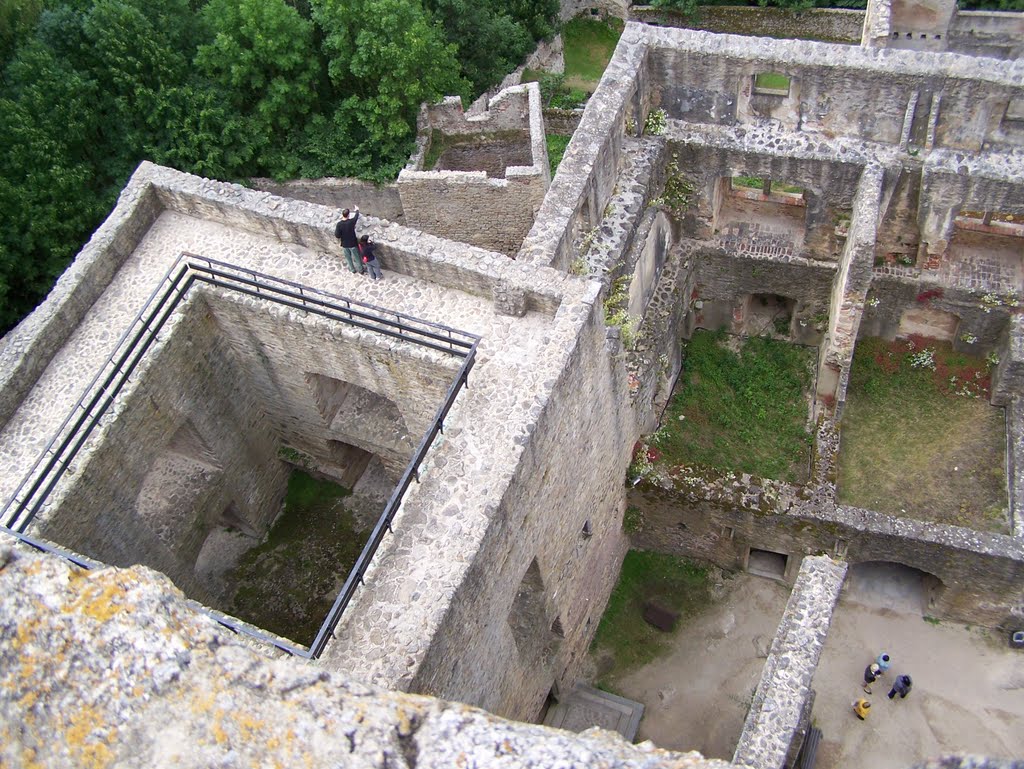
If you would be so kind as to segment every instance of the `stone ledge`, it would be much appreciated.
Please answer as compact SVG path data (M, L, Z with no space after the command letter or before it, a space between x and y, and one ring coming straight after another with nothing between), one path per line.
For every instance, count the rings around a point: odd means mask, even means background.
M0 763L11 766L66 767L247 767L252 765L447 768L460 765L517 768L561 766L686 769L729 769L727 762L626 743L617 735L594 728L580 735L501 719L465 705L377 689L292 659L266 659L202 615L195 614L166 578L142 567L86 572L56 558L0 544L0 626L7 641L0 648Z

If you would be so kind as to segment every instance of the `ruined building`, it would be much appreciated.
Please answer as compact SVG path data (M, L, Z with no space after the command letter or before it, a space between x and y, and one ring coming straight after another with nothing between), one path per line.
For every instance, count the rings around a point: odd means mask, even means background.
M633 543L744 569L753 549L779 554L793 593L737 748L736 766L782 766L806 732L814 668L848 564L881 561L905 564L925 575L931 615L993 626L1023 614L1024 321L1018 311L1024 274L1024 228L1006 215L1024 215L1024 70L1013 16L959 14L946 2L923 24L880 2L867 11L862 46L740 37L630 23L551 180L535 85L500 94L484 116L467 116L452 102L427 110L428 134L381 210L365 203L359 231L375 237L386 280L373 283L345 271L333 234L337 208L142 164L113 211L40 307L3 340L0 391L4 664L0 679L0 763L15 766L177 765L292 764L299 759L380 766L729 766L590 733L577 738L495 718L529 721L576 680L627 548L624 475L635 441L653 428L679 369L679 341L700 327L757 333L765 303L785 312L791 341L817 346L815 466L810 482L800 488L760 479L669 499ZM857 337L920 333L998 357L991 400L1006 409L1010 511L1007 535L908 520L836 504L833 463ZM373 478L385 514L370 524L375 550L327 596L330 620L313 640L286 639L228 615L219 573L203 566L231 532L259 539L277 515L292 466L340 479ZM604 322L612 281L624 286L636 337ZM434 170L423 169L430 142L448 141ZM189 598L188 606L165 581L135 564L161 571ZM760 190L736 185L738 176L768 180Z

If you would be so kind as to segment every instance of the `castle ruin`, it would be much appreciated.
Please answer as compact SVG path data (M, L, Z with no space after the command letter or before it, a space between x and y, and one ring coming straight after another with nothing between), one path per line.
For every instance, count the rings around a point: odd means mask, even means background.
M795 758L809 726L812 679L846 572L861 563L896 563L922 573L929 615L995 627L1024 615L1024 403L1024 321L1018 311L1024 275L1024 160L1024 74L1015 14L960 14L952 3L931 3L927 20L896 3L871 3L860 46L733 36L630 22L552 180L549 175L537 86L517 86L492 99L483 116L465 115L455 102L425 108L419 149L387 200L396 222L366 206L359 232L373 236L387 279L372 283L345 270L333 234L337 208L141 164L106 220L39 308L4 339L0 354L4 609L3 760L13 765L129 765L133 755L236 765L313 757L370 766L511 765L730 766L724 762L626 744L599 733L573 738L502 720L531 721L578 678L628 545L701 558L731 570L747 569L753 552L776 553L791 594L731 765L780 768ZM958 350L997 354L990 399L1007 414L1007 534L901 518L836 502L835 465L857 338L914 334L947 340ZM786 338L816 348L814 460L809 482L798 486L768 479L705 479L688 490L623 486L635 442L654 429L680 368L679 341L702 327L756 335L765 303L788 319ZM217 578L201 568L204 549L230 528L257 539L269 530L293 466L393 489L358 580L338 574L338 601L315 644L278 636L227 615ZM604 303L615 281L624 286L635 339L606 322ZM644 504L649 526L631 538L621 524L630 499ZM226 754L213 726L261 745L244 756ZM39 675L79 694L83 716L54 689L32 695ZM183 705L177 736L203 749L181 753L162 735ZM446 148L436 169L423 168L430 144L446 136ZM275 725L274 702L297 724L290 738ZM55 748L24 737L33 730L63 733ZM740 176L766 180L760 189L735 184Z

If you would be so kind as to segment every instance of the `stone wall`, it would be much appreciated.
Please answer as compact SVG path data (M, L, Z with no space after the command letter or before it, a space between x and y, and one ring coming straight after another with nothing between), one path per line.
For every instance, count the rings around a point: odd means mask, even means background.
M821 556L811 556L804 559L796 579L780 624L773 641L734 754L733 763L754 769L780 769L791 765L808 725L805 714L813 697L811 685L847 569L846 564Z
M404 469L422 435L428 430L462 360L403 341L382 338L377 334L313 315L306 315L275 304L223 290L214 308L220 333L241 363L242 375L257 392L264 412L275 428L279 440L330 465L332 442L352 444L378 457L395 477Z
M534 221L535 214L544 198L543 178L531 171L522 175L509 168L504 179L490 179L485 172L443 171L417 172L404 170L400 175L399 186L408 225L458 241L462 241L511 256L515 254Z
M432 141L443 141L442 137L472 138L479 141L477 152L487 152L487 138L516 133L527 145L528 162L523 165L501 165L501 178L494 178L484 171L467 170L423 170L423 153L414 157L412 164L400 173L397 184L407 224L422 230L513 256L532 225L550 182L550 173L538 85L531 83L504 90L490 101L486 112L475 115L464 115L459 97L451 97L439 105L426 106L420 115L420 133L429 136L424 152Z
M261 536L279 513L289 469L277 456L284 445L312 455L321 469L339 468L334 445L351 444L379 457L394 478L401 473L432 420L461 361L403 342L382 343L376 336L341 323L299 313L256 298L204 291L177 312L115 403L116 420L107 419L75 459L75 472L61 482L31 531L95 559L119 566L142 562L165 573L193 599L216 602L218 585L198 584L194 565L207 536L214 527L232 525Z
M871 561L896 562L935 576L942 585L929 596L928 615L996 627L1010 615L1024 617L1024 544L1017 538L893 516L835 504L832 484L816 474L817 481L804 489L772 480L693 470L681 472L671 483L639 485L630 492L629 503L643 510L643 530L631 538L635 547L703 559L731 571L746 568L750 547L788 555L787 575L791 578L802 558L813 553L831 553L852 564Z
M625 743L617 734L594 729L582 735L504 720L471 707L420 696L385 691L289 658L273 660L261 655L209 619L193 612L167 579L142 567L85 572L59 560L8 546L9 537L0 534L0 631L7 641L0 646L0 764L44 768L146 766L162 768L281 766L343 766L355 769L449 769L467 761L510 769L543 769L557 765L588 766L598 763L630 769L730 769L727 762Z
M1017 12L966 11L958 10L954 17L948 33L948 50L973 55L988 56L1001 59L1021 59L1024 53L1024 14Z
M1024 31L1024 14L1013 12L974 11L957 10L954 0L931 0L911 2L907 0L869 0L863 36L863 45L869 47L929 51L945 51L1008 60L1019 59L1024 51L1021 35Z
M0 341L0 427L5 425L14 411L81 319L105 289L112 277L131 253L162 210L160 202L152 190L145 183L129 182L121 193L114 211L93 235L58 281L43 303Z
M778 103L773 117L801 126L798 130L899 145L905 124L915 118L929 124L936 148L977 149L997 134L997 120L1012 97L1020 97L1024 83L1024 62L1009 63L952 54L894 51L882 58L877 51L855 47L838 47L812 42L792 42L674 29L647 28L655 102L667 111L669 117L725 125L757 122L758 115L745 116L740 106L749 96L754 75L773 71L791 77L789 95L767 96ZM941 66L942 78L937 81L936 68ZM984 109L975 109L980 102L989 105Z
M633 5L630 9L630 20L640 21L655 26L695 29L711 32L786 39L791 38L837 43L860 44L865 12L859 10L816 8L798 12L783 8L736 6L701 6L694 18L649 6Z
M621 360L608 359L601 307L592 293L575 344L567 351L559 380L547 383L543 397L536 401L534 429L516 440L524 450L482 544L451 603L441 632L435 635L412 689L477 704L494 713L527 720L537 716L554 682L565 692L577 677L628 545L621 527L625 493L622 482L636 430L624 400L625 378ZM531 601L524 599L528 591L535 591ZM508 671L499 678L497 669Z
M340 210L358 206L364 214L377 218L401 223L403 219L402 205L396 184L380 185L354 178L326 178L318 179L302 179L280 182L266 178L253 178L248 181L255 189L283 197L302 200Z
M603 86L589 99L581 120L566 150L557 174L536 217L536 222L523 242L517 258L532 264L551 266L566 273L579 255L577 242L581 233L598 225L603 217L605 207L613 194L622 158L622 146L628 121L635 127L643 125L649 107L646 85L646 47L640 25L628 23L602 79Z
M336 209L248 190L233 184L202 179L144 162L134 176L129 188L147 189L151 185L160 204L167 209L324 252L341 253L333 232L339 214ZM364 216L358 226L359 234L370 234L378 244L377 253L383 269L430 281L435 284L489 298L493 298L496 288L512 286L524 292L526 308L553 315L561 301L559 279L552 274L546 282L524 281L509 260L498 253L462 243L451 241L410 228ZM46 312L48 308L42 307L37 312Z
M84 446L32 525L30 532L103 562L123 566L142 562L164 573L193 598L211 603L218 598L218 586L202 583L195 570L196 560L207 535L217 525L227 525L222 516L230 508L248 530L263 533L280 510L289 469L277 457L277 441L256 391L249 385L202 298L197 297L176 311L134 375L132 384L117 397L111 409L118 419L106 418Z

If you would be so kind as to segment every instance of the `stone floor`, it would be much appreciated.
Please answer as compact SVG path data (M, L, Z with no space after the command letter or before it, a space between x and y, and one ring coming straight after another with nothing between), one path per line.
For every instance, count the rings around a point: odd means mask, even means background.
M496 362L494 352L504 349L517 360L529 357L532 344L531 328L540 334L546 322L540 318L516 319L514 334L511 319L494 315L490 301L388 271L384 261L385 280L375 282L347 271L339 254L319 253L217 224L165 211L49 366L0 435L0 465L6 469L0 477L0 499L6 500L14 491L22 475L64 419L67 409L81 394L155 286L183 250L207 256L385 307L399 308L408 314L487 336L480 346L480 360ZM504 376L515 376L517 366L512 363L512 370L505 369ZM477 376L491 369L478 366Z
M862 579L849 582L841 596L813 683L817 695L811 719L824 732L816 763L817 769L896 769L909 766L943 753L961 752L1007 758L1024 756L1024 653L1012 649L996 631L949 622L926 621L921 614L921 601L912 582ZM864 667L883 649L894 659L890 674L874 684L869 696L862 689ZM890 701L886 696L895 675L909 673L915 683L907 698ZM858 697L867 697L874 706L864 722L857 720L850 705Z
M971 233L958 233L939 269L939 277L942 283L977 292L993 292L1001 294L1015 292L1019 295L1024 287L1024 239L1008 238Z
M643 704L645 709L636 740L651 740L660 748L699 751L707 757L731 760L755 689L761 676L768 650L786 606L790 590L778 581L741 573L727 579L719 596L707 610L689 620L675 635L667 653L612 683L617 693Z
M387 687L397 687L424 653L423 635L442 621L454 586L459 584L490 524L486 510L496 510L537 409L561 371L577 331L578 315L529 313L519 318L496 314L489 299L389 271L386 255L381 258L385 279L376 282L348 272L339 252L319 252L228 226L165 210L63 346L0 434L0 499L8 498L159 281L182 252L203 255L480 335L477 363L448 416L445 433L437 437L420 470L424 482L411 487L394 522L394 534L386 537L367 575L367 587L357 593L322 661L329 668L358 671L362 679ZM378 243L410 236L383 226L375 235ZM422 557L423 552L445 552L444 559ZM411 600L413 584L422 600Z

